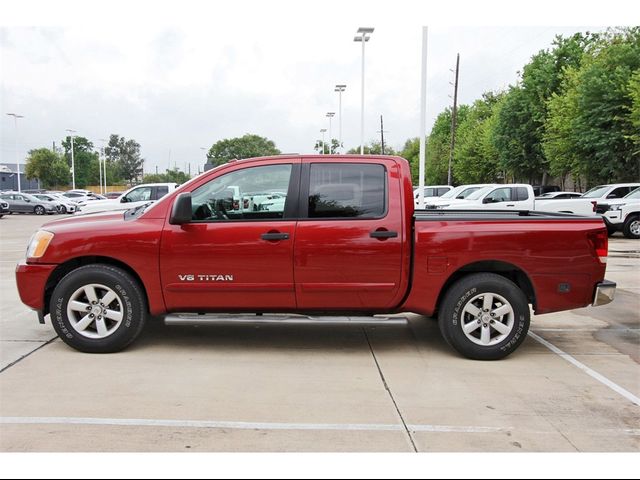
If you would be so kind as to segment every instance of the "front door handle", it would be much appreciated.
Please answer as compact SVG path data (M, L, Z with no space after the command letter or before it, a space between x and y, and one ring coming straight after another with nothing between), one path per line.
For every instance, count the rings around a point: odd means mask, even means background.
M377 231L370 232L370 237L373 238L383 239L390 238L396 238L398 235L398 233L394 231L380 230L375 230Z
M275 232L269 232L261 235L262 240L271 241L288 240L289 238L289 234L287 233Z

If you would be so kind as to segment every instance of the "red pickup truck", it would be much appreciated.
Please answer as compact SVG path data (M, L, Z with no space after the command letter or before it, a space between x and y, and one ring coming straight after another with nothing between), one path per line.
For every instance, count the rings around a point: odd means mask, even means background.
M297 156L259 158L230 162L197 177L154 204L123 212L91 214L47 223L32 237L25 260L16 267L17 282L22 302L38 312L41 323L49 313L56 332L68 345L85 352L113 352L123 349L139 335L147 318L182 314L241 313L284 313L368 315L412 311L437 318L445 340L463 355L476 359L497 359L509 355L524 340L530 324L530 306L538 314L608 303L614 298L615 284L604 280L608 246L607 229L600 218L533 212L475 211L414 211L410 169L406 159L387 156Z

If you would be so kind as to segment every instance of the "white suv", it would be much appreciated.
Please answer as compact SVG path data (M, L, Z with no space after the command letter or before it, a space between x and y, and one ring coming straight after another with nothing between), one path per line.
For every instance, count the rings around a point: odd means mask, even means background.
M608 201L608 203L599 205L603 211L603 218L607 226L610 235L621 230L626 238L635 239L640 238L640 186L621 199Z
M143 204L156 201L177 188L179 184L173 183L155 183L153 184L144 184L133 187L115 199L111 200L104 200L89 202L79 207L75 214L95 213L109 211L122 211L137 207Z

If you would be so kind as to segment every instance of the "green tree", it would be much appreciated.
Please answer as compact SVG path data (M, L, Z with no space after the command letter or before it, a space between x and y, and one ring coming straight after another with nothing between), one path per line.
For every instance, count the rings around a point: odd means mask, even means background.
M492 122L499 107L499 103L505 95L489 92L483 94L483 98L474 102L464 119L458 125L457 138L452 169L455 183L486 183L495 182L501 175L497 152L491 137Z
M417 185L419 181L419 157L420 139L417 137L411 138L406 141L402 150L398 153L401 157L406 159L409 163L412 177L412 184Z
M92 176L92 172L98 173L98 155L93 150L93 144L87 138L78 136L73 138L73 163L75 167L75 181L76 187L82 188L88 185L98 183L98 178ZM61 142L64 149L64 155L69 168L72 168L71 137L68 136Z
M452 115L452 110L448 108L437 116L427 141L426 152L425 182L430 185L443 184L447 183L449 159L450 158ZM465 105L458 106L457 119L458 125L463 124L469 111L469 106Z
M368 144L365 144L363 150L365 155L382 155L382 147L381 142L377 141L373 141ZM397 152L389 145L385 144L385 150L384 155L397 155ZM349 149L346 154L360 154L360 146Z
M39 179L43 188L50 188L68 185L70 178L70 171L68 166L64 159L57 153L47 148L38 148L30 151L27 158L27 162L25 168L25 172L28 179Z
M548 102L550 114L548 121L549 132L545 137L545 150L558 173L571 172L574 176L581 175L586 178L588 185L618 181L637 180L640 176L640 155L637 138L638 128L634 121L634 95L640 63L640 27L606 32L585 53L579 67L567 68L562 92Z
M325 142L323 146L322 140L317 140L314 146L314 150L321 154L329 154L329 142ZM340 145L339 140L334 138L335 139L331 139L331 148L332 154L339 154L340 149ZM322 151L324 146L324 153Z
M640 154L640 70L637 70L632 76L629 85L629 92L631 99L631 106L630 119L634 132L631 137L631 138L634 143L634 154L636 155Z
M264 156L277 155L281 153L276 147L274 142L266 138L251 134L246 134L240 137L221 140L212 145L207 155L209 162L216 166L223 164L234 159L240 159Z
M107 163L107 179L111 181L116 181L123 179L130 184L136 183L142 177L144 161L140 153L140 144L132 139L127 140L127 138L111 133L108 144L105 148L105 155Z

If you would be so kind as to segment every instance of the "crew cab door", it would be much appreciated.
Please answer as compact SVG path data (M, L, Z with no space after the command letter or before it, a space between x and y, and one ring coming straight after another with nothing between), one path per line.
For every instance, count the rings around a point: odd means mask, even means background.
M178 225L165 224L160 247L160 269L165 301L169 311L254 311L295 308L295 295L293 273L293 248L295 237L295 209L298 199L297 190L299 183L299 160L283 159L268 165L255 166L239 164L226 169L213 179L203 184L196 184L191 192L193 217L190 223ZM244 210L237 198L238 192L242 195L254 192L269 193L286 197L286 201L266 207L255 203L250 211Z
M348 162L331 159L308 159L303 161L300 201L300 214L295 243L295 270L297 303L299 309L340 310L358 310L367 311L392 307L397 300L402 273L403 235L403 207L400 192L399 169L393 160L359 162L355 159Z

